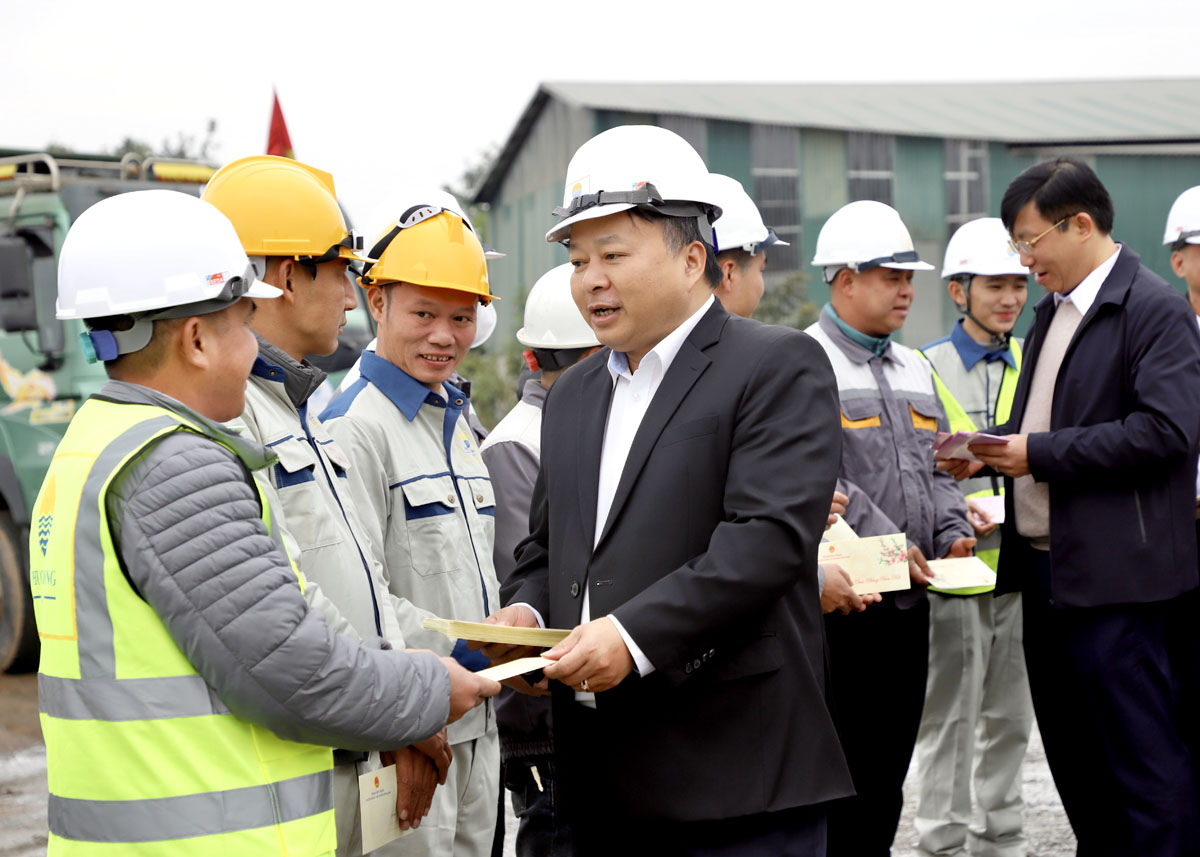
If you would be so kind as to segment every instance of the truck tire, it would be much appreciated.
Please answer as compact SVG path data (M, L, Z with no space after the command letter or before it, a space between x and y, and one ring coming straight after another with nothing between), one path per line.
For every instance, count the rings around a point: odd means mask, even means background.
M20 535L8 511L0 512L0 671L15 672L27 671L36 667L38 643L27 564L24 560L25 552L21 546Z

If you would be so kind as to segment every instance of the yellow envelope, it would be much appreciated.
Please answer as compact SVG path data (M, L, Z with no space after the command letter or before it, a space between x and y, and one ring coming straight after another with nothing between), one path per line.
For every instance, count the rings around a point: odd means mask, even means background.
M932 584L939 589L951 590L983 586L996 586L996 573L979 558L972 556L928 561L928 565L933 574Z
M542 668L556 662L550 659L542 657L528 657L517 659L478 671L476 674L498 682Z
M850 575L856 594L878 593L908 589L911 585L908 567L906 538L903 533L819 543L818 560L819 564L837 564Z
M422 624L424 629L442 633L450 638L492 643L500 643L548 648L556 645L568 636L569 630L555 629L523 628L436 618L426 618Z

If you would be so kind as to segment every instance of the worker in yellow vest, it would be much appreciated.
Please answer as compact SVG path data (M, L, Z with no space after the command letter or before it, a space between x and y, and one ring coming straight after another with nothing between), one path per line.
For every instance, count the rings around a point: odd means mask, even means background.
M1020 594L993 596L991 586L941 591L935 583L928 588L931 603L929 665L925 705L917 745L920 797L916 820L920 855L975 855L979 857L1015 857L1026 854L1019 773L1033 719L1022 647ZM1008 233L998 218L981 218L962 225L948 242L942 276L949 280L948 291L963 316L948 336L921 349L934 368L935 384L953 431L979 431L1008 421L1021 363L1021 341L1011 333L1026 301L1028 272L1008 245ZM1004 493L996 477L976 477L960 482L977 538L976 554L995 570L999 552L998 521L990 518L979 500ZM972 776L979 815L972 810ZM968 826L977 817L982 824Z
M289 560L265 494L250 473L272 463L272 452L219 426L240 413L257 346L249 324L256 300L276 298L280 291L257 280L231 223L212 206L186 194L159 190L126 193L99 202L82 214L65 239L59 261L57 317L85 320L84 349L104 364L111 381L82 405L60 443L34 507L38 522L30 546L32 588L41 647L38 706L47 749L50 855L328 855L335 849L331 746L364 750L401 747L427 738L500 687L432 654L388 651L379 639L359 643L336 633L303 600L304 579Z

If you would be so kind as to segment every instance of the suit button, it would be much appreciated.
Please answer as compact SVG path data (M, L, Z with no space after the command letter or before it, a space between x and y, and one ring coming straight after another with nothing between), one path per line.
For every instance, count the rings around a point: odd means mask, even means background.
M706 653L705 653L701 655L701 660L706 662L710 656Z
M693 668L698 669L701 667L702 663L700 659L696 659L693 663Z
M708 657L715 657L716 651L715 653L715 649L710 649L708 653Z
M691 663L686 663L684 667L684 673L689 674L692 672L693 668Z
M580 587L578 581L572 581L570 588L570 593L572 597L578 597L580 591Z

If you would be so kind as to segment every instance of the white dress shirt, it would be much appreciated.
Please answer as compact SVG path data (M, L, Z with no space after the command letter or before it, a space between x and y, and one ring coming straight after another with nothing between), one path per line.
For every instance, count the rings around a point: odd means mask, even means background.
M1115 266L1122 245L1118 244L1116 251L1089 274L1071 291L1064 294L1055 293L1055 306L1064 301L1071 301L1079 311L1081 316L1085 316L1094 303L1100 288Z
M633 440L653 398L684 342L716 299L711 294L698 310L659 342L642 358L636 371L631 370L625 352L611 351L608 363L614 386L601 453L595 531L593 547L599 542L610 513L613 501ZM630 653L639 674L646 677L656 669L615 616L608 614ZM580 624L590 622L590 595L585 582ZM576 701L594 707L595 693L576 692ZM544 618L528 604L522 604L533 612L539 625L545 627Z

